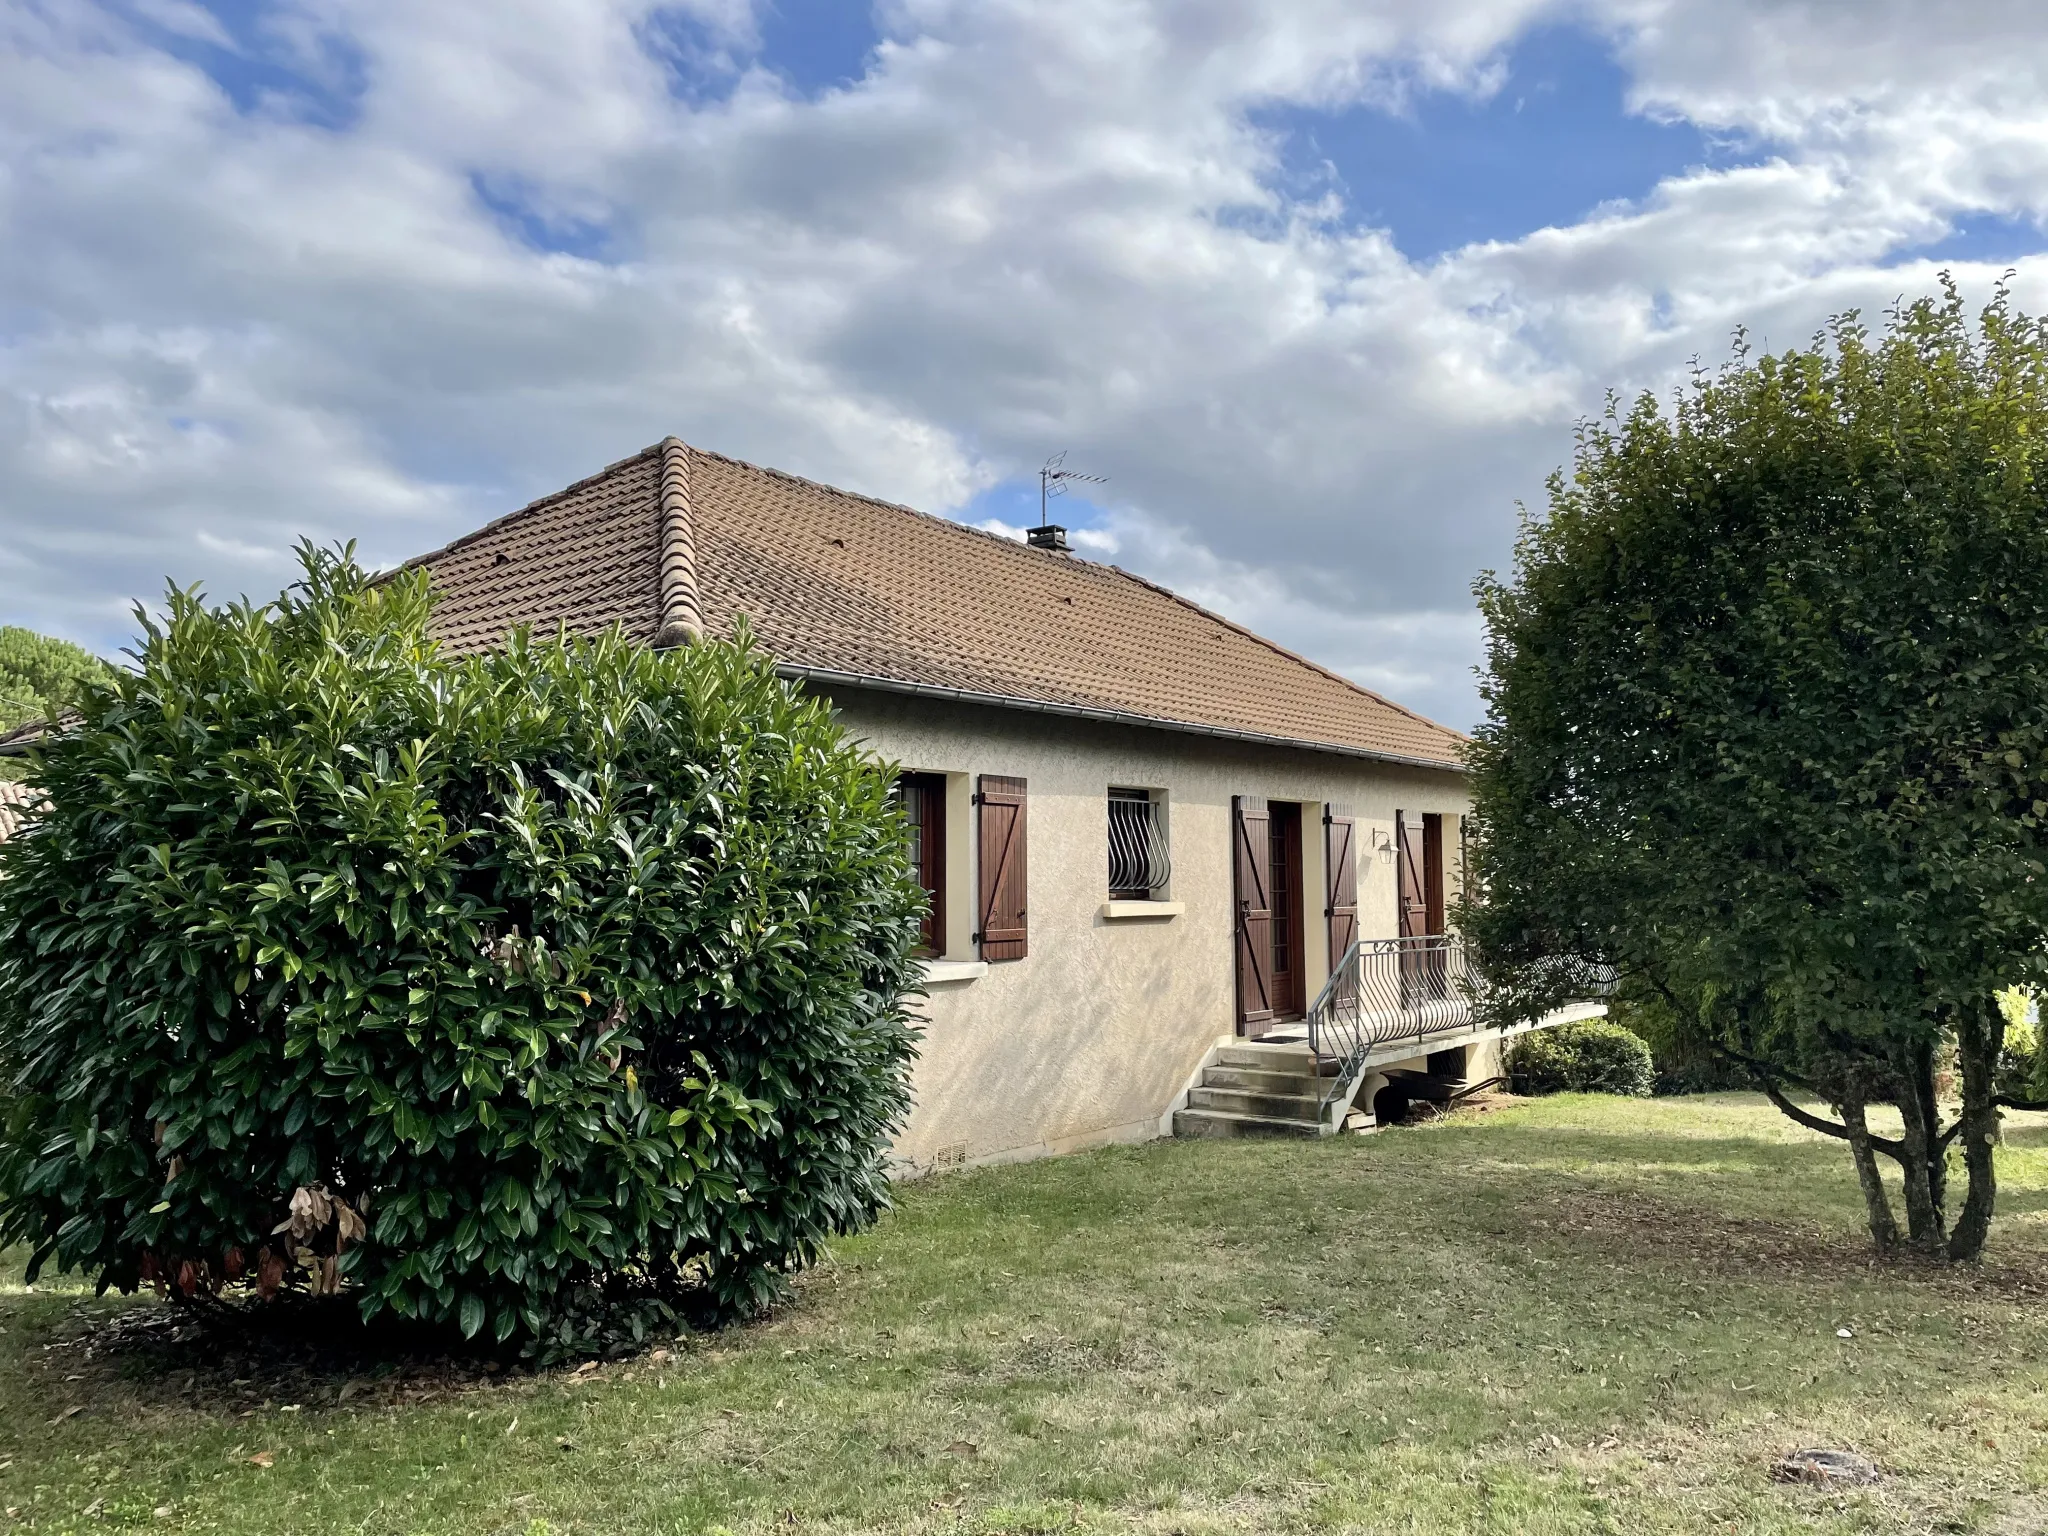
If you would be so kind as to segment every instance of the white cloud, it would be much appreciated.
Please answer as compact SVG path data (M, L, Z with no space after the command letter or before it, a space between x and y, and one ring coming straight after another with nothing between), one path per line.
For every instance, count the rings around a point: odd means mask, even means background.
M189 0L155 0L143 28L85 0L46 0L0 13L0 509L7 620L117 644L126 600L174 579L268 591L294 538L359 535L373 560L413 553L673 431L712 447L940 511L1065 449L1110 479L1103 526L1074 533L1084 552L1113 557L1454 724L1470 724L1479 633L1466 593L1475 569L1505 561L1517 497L1532 497L1605 387L1665 386L1744 322L1779 345L1806 337L1829 311L1927 288L1932 267L1898 258L1973 213L2048 213L2048 110L2027 7L1987 0L1945 6L1937 36L1903 0L1823 6L1780 0L1381 0L1029 0L888 0L885 41L861 85L800 101L752 57L757 21L742 0L659 9L633 0L290 1L238 40ZM1614 39L1639 108L1766 145L1762 163L1693 173L1579 223L1413 266L1386 237L1275 189L1276 146L1253 107L1402 101L1427 88L1487 93L1519 32L1561 18L1589 19ZM269 76L249 108L162 45L169 34L309 75L308 108Z

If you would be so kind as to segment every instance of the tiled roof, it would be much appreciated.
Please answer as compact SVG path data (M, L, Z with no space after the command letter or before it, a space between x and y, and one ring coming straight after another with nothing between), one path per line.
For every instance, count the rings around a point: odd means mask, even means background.
M1228 735L1303 743L1355 754L1455 767L1465 738L1130 573L683 445L671 439L413 562L428 567L441 598L435 626L451 650L487 649L518 623L592 633L616 622L641 643L670 643L696 627L721 636L744 614L760 642L789 672Z
M66 710L54 721L32 720L0 734L0 756L23 756L37 743L53 730L69 729L80 718L75 710Z
M27 811L40 797L21 783L0 779L0 841L5 841L19 828Z

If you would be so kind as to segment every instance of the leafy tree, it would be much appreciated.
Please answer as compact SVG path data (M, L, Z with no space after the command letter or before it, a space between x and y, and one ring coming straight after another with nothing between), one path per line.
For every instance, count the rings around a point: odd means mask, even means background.
M77 704L87 683L109 681L116 671L104 661L72 643L16 626L0 626L0 735L32 721L54 719ZM0 759L0 777L8 777L14 760Z
M860 1228L884 1205L886 1145L905 1108L914 1034L904 1012L919 905L885 768L849 745L822 704L795 696L742 637L664 654L601 638L512 639L499 654L450 660L435 649L424 573L371 584L348 556L304 550L305 579L271 605L214 607L174 590L161 626L147 618L139 670L83 697L81 721L35 759L48 808L0 853L0 1239L124 1290L152 1282L178 1296L351 1285L366 1315L392 1311L550 1350L575 1349L696 1307L728 1315L758 1307L833 1234Z
M1793 1119L1849 1141L1879 1244L1901 1240L1876 1159L1902 1167L1909 1242L1963 1259L1979 1253L1993 1212L2003 1018L1995 990L2041 983L2048 960L2048 335L2000 292L1972 325L1951 283L1943 298L1896 311L1874 340L1850 313L1805 350L1753 358L1742 343L1719 374L1700 376L1665 410L1650 396L1582 427L1572 476L1552 478L1547 516L1525 522L1510 579L1483 576L1477 588L1489 627L1488 718L1474 750L1481 899L1465 915L1502 1010L1540 1007L1618 974L1623 992L1660 1001L1693 1039L1746 1066ZM1936 1100L1937 1054L1954 1047L1963 1103L1946 1126ZM1903 1136L1873 1135L1865 1111L1874 1102L1899 1106ZM1960 1211L1948 1211L1948 1153L1959 1144L1968 1183ZM1792 1102L1786 1088L1811 1089L1838 1111L1828 1118Z

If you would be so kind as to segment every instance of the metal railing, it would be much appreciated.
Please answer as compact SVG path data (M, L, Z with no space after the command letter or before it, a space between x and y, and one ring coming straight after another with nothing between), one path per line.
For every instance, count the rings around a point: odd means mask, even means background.
M1320 1063L1334 1061L1338 1069L1323 1097L1324 1106L1350 1090L1367 1057L1388 1046L1412 1044L1419 1055L1434 1038L1463 1032L1471 1026L1474 978L1463 942L1452 935L1354 941L1340 960L1307 1014L1308 1043Z
M1108 885L1112 894L1142 892L1148 894L1166 888L1172 876L1163 804L1145 791L1111 790L1108 802Z

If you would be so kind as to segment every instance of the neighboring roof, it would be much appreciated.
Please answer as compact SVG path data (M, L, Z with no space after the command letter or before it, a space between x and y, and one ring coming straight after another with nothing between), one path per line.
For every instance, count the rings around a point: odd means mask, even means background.
M460 652L490 648L517 624L594 634L616 622L637 642L673 645L700 631L727 635L742 614L783 671L797 676L1258 740L1440 767L1459 767L1465 738L1124 570L1037 548L936 517L689 447L672 438L419 559L441 596L434 623L445 646Z
M40 795L21 783L0 779L0 841L5 841L19 828L26 814L40 799Z
M0 756L24 755L54 727L51 721L33 720L0 734ZM55 722L55 726L67 726L78 718L75 712L67 712Z

